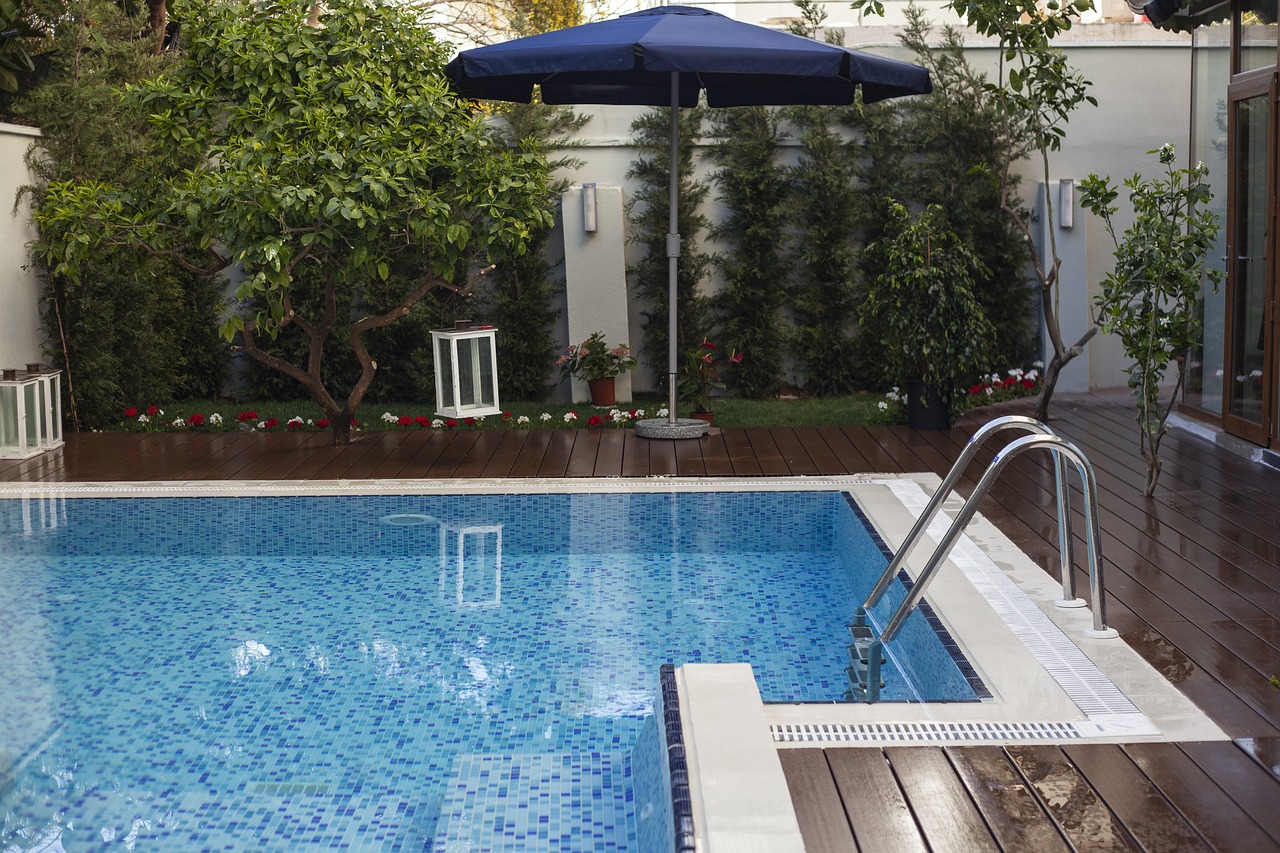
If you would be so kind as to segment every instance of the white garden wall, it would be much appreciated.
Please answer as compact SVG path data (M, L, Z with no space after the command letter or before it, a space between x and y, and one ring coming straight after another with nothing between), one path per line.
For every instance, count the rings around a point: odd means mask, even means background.
M41 287L38 277L28 266L27 244L37 236L30 220L30 205L25 200L15 205L19 188L33 180L24 162L25 151L39 138L39 132L31 128L0 123L0 367L21 367L30 362L45 362L40 329L39 302Z

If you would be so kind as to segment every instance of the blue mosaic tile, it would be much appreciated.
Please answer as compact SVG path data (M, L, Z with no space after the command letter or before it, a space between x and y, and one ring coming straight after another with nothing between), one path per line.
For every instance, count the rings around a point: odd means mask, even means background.
M511 802L473 799L493 838L579 832L584 843L631 845L637 835L631 757L645 724L655 725L655 674L662 663L749 661L767 701L837 702L844 693L848 619L878 569L858 565L880 551L837 493L683 495L67 500L55 509L56 524L30 523L19 500L0 500L0 743L0 755L14 770L0 777L0 849L24 849L49 836L69 850L295 850L301 848L424 850L459 827L453 809L471 795L449 789L449 780L504 768L521 776L504 787ZM566 788L547 788L547 821L521 818L520 797L550 762L602 756ZM928 660L951 661L936 639ZM921 672L927 682L965 678Z

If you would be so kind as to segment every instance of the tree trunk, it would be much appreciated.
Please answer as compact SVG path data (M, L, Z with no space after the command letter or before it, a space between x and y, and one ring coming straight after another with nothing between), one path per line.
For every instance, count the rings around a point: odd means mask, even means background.
M326 413L330 423L330 429L334 446L348 446L351 442L351 424L352 418L344 412Z
M148 26L152 39L151 54L158 54L162 52L167 28L167 15L166 0L147 0L148 14Z

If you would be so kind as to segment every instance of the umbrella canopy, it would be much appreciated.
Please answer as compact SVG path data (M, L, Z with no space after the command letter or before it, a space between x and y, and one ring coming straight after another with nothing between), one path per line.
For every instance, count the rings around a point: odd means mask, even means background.
M669 261L669 431L653 431L652 436L678 436L676 409L677 364L676 317L677 268L680 245L677 222L679 144L677 109L696 106L703 90L710 106L851 104L860 86L866 103L933 90L925 68L733 20L715 12L693 7L663 6L587 24L460 52L444 69L457 92L468 97L529 103L536 83L544 103L669 106L671 110L671 165L667 254Z
M702 89L711 107L798 104L852 104L857 87L862 86L864 102L932 91L927 71L914 65L740 22L700 7L667 6L461 52L446 68L446 74L463 96L529 103L534 84L540 85L544 104L621 104L663 106L671 104L670 72L681 72L678 106L695 107Z

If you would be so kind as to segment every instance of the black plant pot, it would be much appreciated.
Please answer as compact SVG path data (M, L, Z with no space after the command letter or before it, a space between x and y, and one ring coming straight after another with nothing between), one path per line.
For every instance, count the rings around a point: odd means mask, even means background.
M943 386L911 379L907 383L907 423L910 428L924 430L945 430L950 428L952 420L950 392Z

